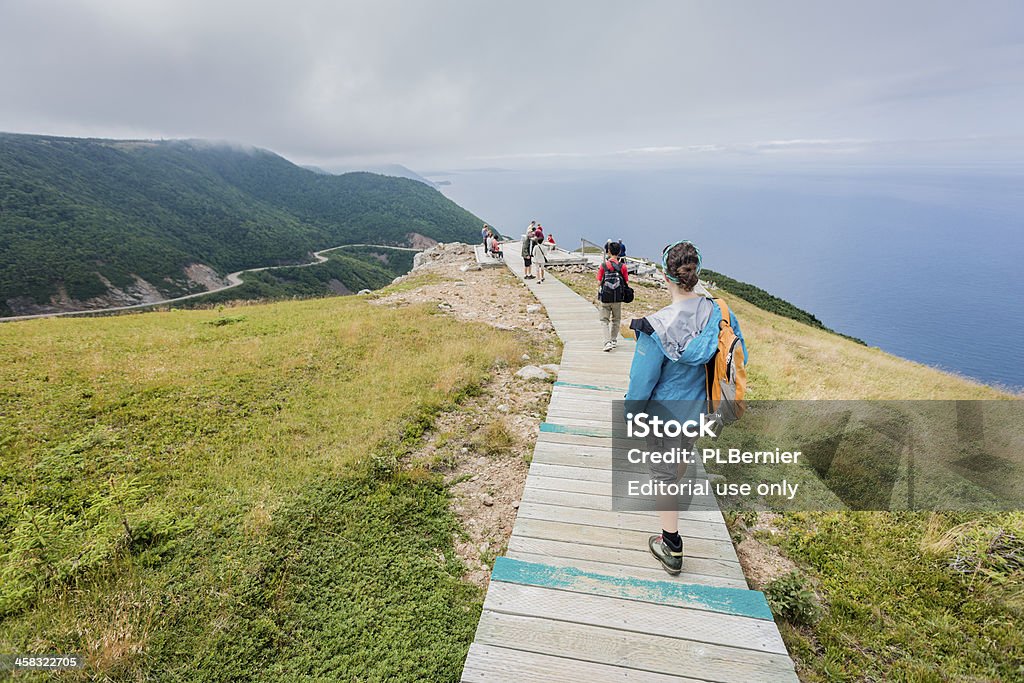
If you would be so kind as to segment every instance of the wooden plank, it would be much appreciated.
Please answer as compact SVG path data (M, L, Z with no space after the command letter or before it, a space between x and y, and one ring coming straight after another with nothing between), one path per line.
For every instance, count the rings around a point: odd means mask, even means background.
M635 680L645 680L648 673L679 676L697 675L701 678L722 683L772 683L779 682L792 683L798 681L788 657L722 646L678 640L662 634L669 629L668 624L661 624L647 634L625 634L613 629L536 617L484 612L477 631L477 642L558 657L567 657L589 662L633 669L639 677Z
M535 458L530 467L530 473L545 477L592 481L602 482L610 486L612 481L612 474L609 468L598 468L573 465L550 464L537 461L535 453Z
M504 556L514 559L563 567L570 567L602 574L656 580L662 579L675 580L685 583L740 588L749 588L745 580L739 580L734 578L691 573L683 570L679 575L670 576L651 558L652 564L648 566L633 566L612 564L590 560L541 555L510 550Z
M633 531L615 528L574 524L562 521L535 519L518 516L514 528L512 535L527 538L558 540L571 540L575 542L608 547L634 549L647 547L647 541L653 530ZM683 551L686 556L736 562L737 558L732 542L722 540L690 537L685 537L683 543Z
M526 683L579 683L583 681L597 681L611 683L635 683L639 681L650 683L705 683L700 679L643 671L625 667L584 661L568 657L561 657L477 643L472 643L461 680L468 683L504 683L510 680Z
M528 487L524 489L521 501L561 505L596 510L605 510L610 511L616 509L625 511L654 513L649 501L631 498L615 498L613 507L613 498L610 496L545 489L533 489ZM686 509L692 511L718 511L717 505L702 505L698 502Z
M575 479L545 477L531 474L528 475L527 486L538 489L612 497L613 492L611 483L606 483ZM694 495L689 502L689 509L718 509L717 502L713 495ZM633 498L624 495L614 497L613 502L621 500L623 506L629 505L627 501L637 501L637 510L648 509L640 501L649 499ZM635 479L645 481L650 480L645 473L635 473ZM706 486L706 479L695 479L694 485ZM654 504L652 499L650 505Z
M538 431L537 442L552 443L558 443L580 445L610 445L610 436L594 435L573 434L550 431Z
M773 622L774 618L765 597L760 591L683 583L676 581L638 579L584 571L572 568L525 562L500 556L495 563L491 581L535 586L573 592L585 595L596 595L713 612Z
M611 392L625 392L627 389L620 384L611 384L607 382L607 375L605 381L596 383L583 383L567 380L559 379L554 383L555 388L577 389L604 394Z
M542 433L549 433L571 435L610 439L612 435L610 424L603 422L599 422L589 425L587 420L580 418L578 421L580 426L547 422L540 423L539 430Z
M521 503L517 515L517 519L525 518L570 523L578 528L588 526L639 532L654 533L658 531L658 516L649 512L641 513L591 510L555 505L541 504L527 501ZM685 538L699 538L731 543L729 532L717 511L699 512L689 511L679 513L679 533Z
M567 464L549 462L537 457L535 453L529 470L530 474L545 477L604 482L610 485L613 479L613 474L610 466L598 466L581 463L578 458L573 459ZM623 469L623 473L647 474L645 465L633 465L630 470ZM708 475L704 474L688 478L695 480L706 480Z
M538 556L585 560L591 562L629 567L659 567L658 562L650 553L645 542L643 546L632 548L600 546L574 542L567 540L553 540L514 536L509 539L508 546L509 552L520 552ZM745 577L737 560L710 559L685 555L683 559L683 569L690 574L711 577L720 577L744 581Z
M665 633L666 625L672 624L672 638L759 652L786 654L786 648L774 622L760 619L596 595L581 596L568 591L500 582L496 582L489 589L483 609L494 612L539 617L615 629L640 634Z

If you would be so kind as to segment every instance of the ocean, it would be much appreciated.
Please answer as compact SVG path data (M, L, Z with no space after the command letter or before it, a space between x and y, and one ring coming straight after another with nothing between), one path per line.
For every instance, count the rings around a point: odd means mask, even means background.
M815 314L825 325L900 356L1014 390L1024 389L1024 365L1019 357L1024 328L1024 299L1020 274L1024 256L1024 172L935 169L856 169L771 173L712 170L544 171L479 170L430 175L433 181L451 181L441 191L506 234L517 236L535 218L565 247L578 247L581 236L602 244L607 238L623 239L630 254L657 258L666 243L688 238L701 248L706 267L760 287Z

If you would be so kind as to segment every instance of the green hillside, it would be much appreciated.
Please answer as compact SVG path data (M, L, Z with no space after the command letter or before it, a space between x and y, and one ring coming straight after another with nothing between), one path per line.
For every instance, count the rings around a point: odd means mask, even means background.
M373 247L353 247L327 253L328 262L306 267L283 267L272 270L243 274L243 284L237 287L177 303L176 307L208 306L212 303L257 299L268 300L287 298L306 298L337 294L355 293L363 289L378 289L388 284L396 277L411 271L414 252Z
M142 278L167 297L204 289L186 278L182 268L193 263L207 264L221 274L249 267L303 262L315 250L346 243L407 244L413 232L440 241L475 241L481 221L431 188L413 180L360 173L325 175L304 169L269 151L193 141L120 141L0 134L0 313L7 316L30 305L45 303L63 287L72 299L81 300L106 294L109 285L123 289Z

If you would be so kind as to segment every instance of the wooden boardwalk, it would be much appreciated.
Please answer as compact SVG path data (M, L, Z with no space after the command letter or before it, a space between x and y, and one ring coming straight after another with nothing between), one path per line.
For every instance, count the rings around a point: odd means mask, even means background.
M634 344L620 338L617 350L605 353L595 307L550 275L544 283L524 281L545 308L565 347L545 422L541 426L518 514L506 555L495 562L480 622L463 670L462 681L797 681L795 669L761 592L749 590L721 514L712 499L707 509L679 513L685 554L682 574L671 578L647 551L647 536L659 531L656 513L612 511L611 498L611 402L625 393ZM506 265L521 277L524 270L517 243L504 244Z

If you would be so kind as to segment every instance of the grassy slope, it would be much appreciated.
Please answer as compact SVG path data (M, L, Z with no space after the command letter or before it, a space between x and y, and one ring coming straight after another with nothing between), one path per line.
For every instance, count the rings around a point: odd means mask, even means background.
M460 581L462 570L451 548L456 529L443 484L425 472L394 474L394 463L429 423L435 411L473 390L495 364L517 359L525 349L515 335L434 315L429 306L387 310L353 298L332 298L213 311L179 311L97 319L33 321L0 326L0 444L0 577L0 652L38 651L83 652L92 670L120 680L283 680L343 672L353 680L443 680L456 678L475 627L481 595Z
M1024 540L1024 514L982 515L863 513L801 513L782 517L783 534L764 539L779 545L810 574L829 606L826 617L813 629L781 623L783 634L805 680L1010 680L1024 676L1024 566L1006 566L984 552L1001 530ZM749 348L748 382L752 399L1004 399L1010 395L986 386L869 348L826 331L761 310L733 295L721 294L738 316ZM665 290L637 285L637 301L629 308L638 316L669 303ZM557 274L584 296L593 297L592 274ZM978 572L964 575L948 568L951 558L976 557Z

